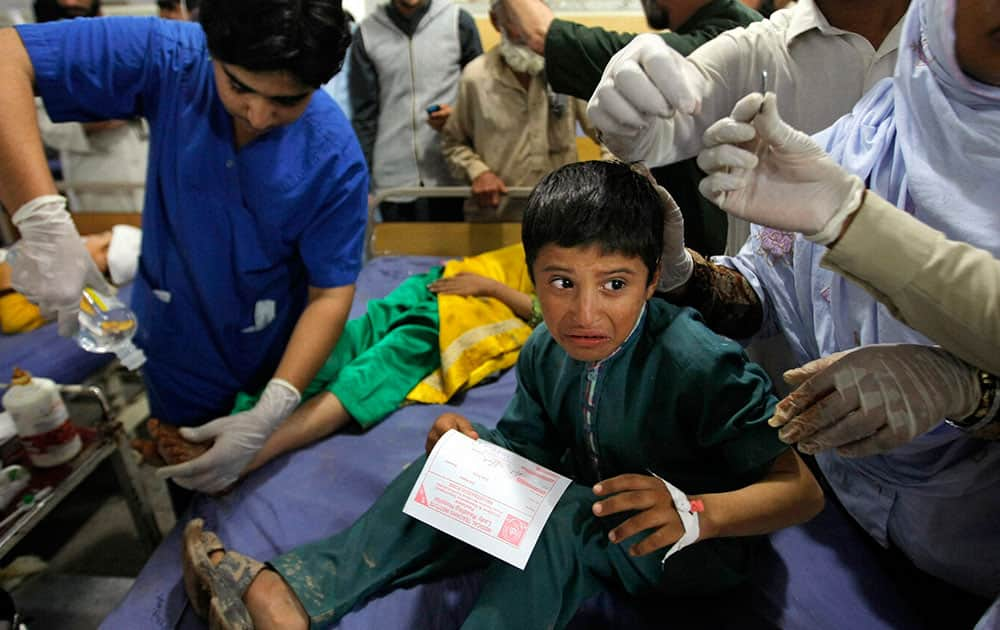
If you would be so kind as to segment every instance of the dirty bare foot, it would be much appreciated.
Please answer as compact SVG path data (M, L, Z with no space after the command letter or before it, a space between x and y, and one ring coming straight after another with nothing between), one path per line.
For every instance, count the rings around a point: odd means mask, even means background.
M143 460L154 466L172 465L187 462L201 455L211 447L214 442L210 441L199 443L191 442L182 437L179 432L179 427L158 421L155 417L147 421L147 428L152 439L148 440L136 438L130 444L143 455Z

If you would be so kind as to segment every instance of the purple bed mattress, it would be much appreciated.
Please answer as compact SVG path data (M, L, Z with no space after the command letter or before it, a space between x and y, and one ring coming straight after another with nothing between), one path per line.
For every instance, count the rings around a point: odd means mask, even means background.
M142 570L126 597L101 626L112 629L204 628L188 605L181 580L180 543L183 524L194 516L202 517L232 548L265 560L292 547L342 530L367 509L393 477L421 453L428 428L443 410L455 410L487 426L494 426L516 386L513 370L491 383L474 388L447 406L407 406L364 434L342 433L276 460L251 475L231 493L221 498L197 497ZM851 628L916 628L921 626L852 523L832 504L812 522L771 535L751 584L745 590L726 597L694 602L638 601L612 591L590 599L578 612L570 628L807 628L811 630ZM344 629L395 628L457 629L479 591L480 575L472 574L384 594L345 616L338 626ZM359 313L368 299L384 295L409 274L426 270L436 259L387 257L371 261L361 273L353 316Z

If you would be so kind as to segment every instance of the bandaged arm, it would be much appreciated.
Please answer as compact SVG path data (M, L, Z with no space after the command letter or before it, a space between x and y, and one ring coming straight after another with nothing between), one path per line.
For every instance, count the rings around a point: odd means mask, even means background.
M839 239L821 261L821 265L854 281L887 306L899 320L919 331L962 360L995 374L1000 373L1000 262L989 253L965 243L949 240L940 232L924 224L868 190L865 200Z

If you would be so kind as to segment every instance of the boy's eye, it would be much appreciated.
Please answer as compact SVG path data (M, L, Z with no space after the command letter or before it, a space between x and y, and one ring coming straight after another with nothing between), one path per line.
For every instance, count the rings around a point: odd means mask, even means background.
M555 288L560 289L568 289L573 287L572 281L566 278L557 277L550 280L549 284Z
M243 85L232 81L230 81L230 85L233 90L238 93L245 93L249 92L249 89Z
M619 278L615 278L607 281L604 285L605 289L613 291L619 291L625 288L626 284L625 281Z

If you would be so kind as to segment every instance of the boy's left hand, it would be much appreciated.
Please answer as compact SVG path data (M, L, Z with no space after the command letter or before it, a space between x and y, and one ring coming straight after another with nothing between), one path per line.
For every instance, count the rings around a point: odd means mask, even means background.
M439 416L431 428L425 442L425 452L429 455L439 440L448 430L456 430L470 438L475 440L479 439L478 434L470 421L463 416L451 412L447 412Z
M594 515L604 517L628 511L639 512L609 532L609 541L619 543L642 531L654 530L640 542L630 547L629 554L634 557L645 555L666 547L678 541L685 532L670 495L662 481L652 476L633 474L624 474L600 482L593 487L594 493L599 496L616 495L593 504Z

